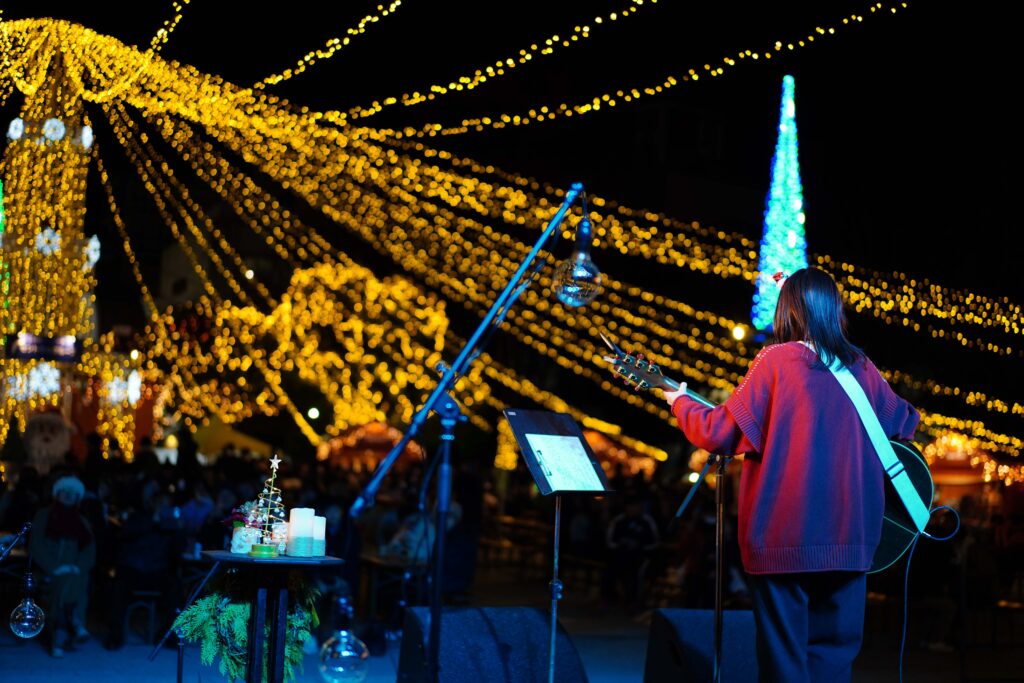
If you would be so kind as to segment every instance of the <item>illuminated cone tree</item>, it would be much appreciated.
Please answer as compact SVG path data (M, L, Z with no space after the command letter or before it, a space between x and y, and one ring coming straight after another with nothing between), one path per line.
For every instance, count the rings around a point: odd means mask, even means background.
M793 76L784 76L778 138L773 161L770 191L768 195L759 257L758 276L753 301L752 320L754 328L770 331L780 290L772 276L780 271L787 275L807 266L805 231L805 218L799 164Z

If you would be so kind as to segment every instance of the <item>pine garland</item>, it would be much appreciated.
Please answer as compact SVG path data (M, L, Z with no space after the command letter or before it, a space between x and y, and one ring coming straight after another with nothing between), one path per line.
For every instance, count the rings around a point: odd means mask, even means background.
M207 594L192 604L177 617L174 627L180 638L190 642L199 642L201 663L209 667L219 657L219 672L230 682L245 680L250 614L256 585L249 572L226 573L212 581ZM317 591L309 587L298 572L292 572L288 577L289 603L286 628L284 665L285 681L295 680L295 666L302 670L303 644L320 623L313 603L319 595ZM262 680L268 680L267 654L265 650L262 665ZM265 632L269 637L269 622Z

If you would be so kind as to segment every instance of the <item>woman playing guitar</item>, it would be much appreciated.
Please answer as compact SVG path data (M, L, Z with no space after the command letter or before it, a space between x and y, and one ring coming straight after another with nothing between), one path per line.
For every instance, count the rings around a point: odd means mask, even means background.
M733 395L722 406L710 407L687 396L685 384L664 394L684 434L695 445L715 453L744 453L739 500L739 542L743 564L749 578L757 629L758 663L761 681L796 683L807 681L837 683L850 680L852 663L860 649L863 633L867 573L880 540L883 522L885 474L853 404L827 367L836 358L854 374L889 437L911 439L920 418L916 409L894 393L865 354L846 339L842 299L835 283L826 272L811 267L794 273L782 286L774 320L774 332L778 342L761 350Z

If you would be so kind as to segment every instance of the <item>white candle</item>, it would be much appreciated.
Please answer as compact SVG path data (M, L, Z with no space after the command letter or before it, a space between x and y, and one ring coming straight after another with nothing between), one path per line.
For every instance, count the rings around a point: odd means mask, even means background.
M311 508L294 508L290 510L289 527L289 534L296 537L313 537L313 526L314 510Z
M314 516L313 521L313 533L312 556L321 556L325 555L325 542L326 518L321 516Z
M294 556L307 557L312 555L313 519L315 511L311 508L293 508L290 512L288 531L288 554Z

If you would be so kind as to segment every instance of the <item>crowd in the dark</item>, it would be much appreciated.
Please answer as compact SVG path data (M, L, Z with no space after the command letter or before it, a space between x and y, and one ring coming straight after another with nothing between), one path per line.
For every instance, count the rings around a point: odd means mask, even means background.
M181 437L175 464L162 462L146 439L131 462L103 455L101 440L92 436L84 462L71 458L43 474L27 466L9 468L0 499L0 529L10 534L32 521L28 551L48 616L43 640L53 656L62 656L85 639L98 637L109 650L125 645L128 606L142 597L154 603L159 630L146 635L156 641L207 567L199 552L230 548L232 510L256 497L270 473L266 458L227 446L210 465L201 465L194 441ZM592 577L592 591L574 585L574 599L587 600L596 613L633 614L657 606L712 607L714 596L715 511L713 490L702 486L685 516L675 525L672 518L691 484L678 474L629 475L621 465L608 472L613 494L601 498L565 496L562 518L562 560L567 582ZM426 567L435 537L430 497L421 490L425 467L420 462L405 462L387 477L370 511L350 525L347 511L370 474L315 460L296 462L285 459L277 476L286 508L311 507L327 518L326 553L346 560L340 570L322 570L316 577L325 605L339 591L366 593L368 570L398 571L399 581L379 589L373 615L364 596L358 603L363 621L379 620L387 629L400 628L402 604L425 600ZM996 509L967 496L960 502L963 526L952 543L922 542L917 549L911 577L911 608L922 624L917 642L935 648L953 647L964 612L1024 593L1024 533L1016 490L1007 487ZM487 600L473 592L479 566L489 570L514 567L542 580L550 567L552 504L539 495L524 467L512 473L491 471L489 462L459 460L453 478L453 502L447 525L444 590L450 601ZM735 541L735 516L725 519L725 595L729 608L749 605ZM902 598L903 565L871 579L874 596ZM5 605L19 598L18 571L3 574L0 596ZM536 596L523 594L523 603L536 602Z

